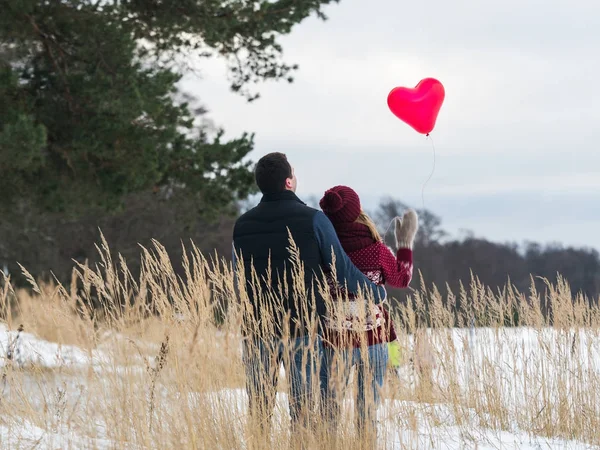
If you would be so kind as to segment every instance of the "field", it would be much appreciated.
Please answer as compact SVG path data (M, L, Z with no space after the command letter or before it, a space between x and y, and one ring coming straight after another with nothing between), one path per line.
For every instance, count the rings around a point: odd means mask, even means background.
M227 300L233 297L233 269L217 259L206 258L193 248L184 264L187 274L179 281L161 244L144 251L141 277L131 278L124 261L111 259L106 242L98 248L104 262L93 268L75 266L72 286L32 283L32 290L13 290L7 278L0 283L1 316L0 333L1 370L0 427L0 449L43 449L66 448L112 449L173 448L189 449L288 448L370 448L356 436L353 418L353 382L348 388L341 422L333 433L319 420L314 430L290 434L285 376L281 378L271 430L266 434L249 418L241 357L241 305ZM461 292L442 296L436 288L423 285L412 291L412 302L396 310L404 359L398 373L390 369L378 414L378 447L391 449L414 448L500 448L504 449L593 448L600 443L600 310L581 297L571 293L565 280L547 284L545 292L520 293L509 287L495 292L480 284L475 276Z

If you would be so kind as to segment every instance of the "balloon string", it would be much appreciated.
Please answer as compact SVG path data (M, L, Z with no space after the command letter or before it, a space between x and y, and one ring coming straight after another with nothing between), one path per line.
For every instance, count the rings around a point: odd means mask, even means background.
M386 238L384 237L388 235L387 234L392 224L393 223L395 222L395 218L391 220L384 233L383 234L384 239Z
M431 137L428 133L426 136L431 142L431 144L433 152L433 163L432 170L428 178L425 182L422 187L422 202L423 210L425 210L425 206L424 195L425 188L428 183L432 178L434 174L436 166L436 151L433 139Z

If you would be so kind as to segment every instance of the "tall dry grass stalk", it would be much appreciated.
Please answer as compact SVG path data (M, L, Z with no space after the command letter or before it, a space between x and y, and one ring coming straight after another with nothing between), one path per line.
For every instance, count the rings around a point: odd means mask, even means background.
M265 387L279 375L279 390L256 404L256 414L250 414L244 388L246 379L242 359L242 346L253 352L276 336L282 336L281 356L285 367L294 354L287 343L293 336L281 297L292 291L304 321L298 325L312 338L298 357L318 371L320 362L312 349L319 329L313 310L317 289L330 299L327 283L304 287L304 269L297 246L290 242L292 282L276 273L245 273L240 258L237 268L216 256L204 257L193 244L184 255L184 277L176 275L166 250L157 242L142 251L141 275L134 279L121 256L114 260L103 237L98 249L102 261L95 268L77 263L69 287L57 283L39 286L29 274L32 290L13 290L7 277L0 280L0 316L12 338L21 324L25 331L50 341L79 347L86 356L79 364L57 364L50 369L32 359L22 364L9 363L4 348L3 393L0 402L0 427L15 433L25 425L44 431L43 440L64 448L179 448L183 449L290 448L373 448L371 443L357 435L351 403L355 386L352 382L346 387L342 370L330 381L345 394L342 404L326 405L340 415L335 428L328 424L318 400L320 388L317 378L311 385L311 395L318 401L303 412L300 426L291 433L285 393L289 392L289 384L275 363L262 381ZM415 448L435 445L435 429L459 429L465 445L479 442L482 429L521 431L534 436L562 437L600 446L600 371L600 312L598 306L571 292L566 280L546 284L546 292L521 293L509 284L499 292L484 287L475 276L459 292L442 295L434 285L430 289L422 282L407 304L394 311L405 363L397 374L390 370L379 411L380 426L377 441L380 448ZM5 441L1 448L28 447L26 441ZM249 291L258 300L258 310L251 305ZM271 351L266 357L274 362L277 355ZM330 310L338 305L329 300Z

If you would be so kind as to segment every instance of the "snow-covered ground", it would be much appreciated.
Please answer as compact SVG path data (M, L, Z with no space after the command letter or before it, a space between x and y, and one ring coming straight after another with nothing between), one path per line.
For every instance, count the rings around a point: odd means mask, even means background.
M70 410L68 405L84 401L90 368L96 373L109 369L114 376L133 371L145 372L145 362L134 354L126 366L118 367L106 348L88 351L72 346L60 345L39 339L30 334L8 330L0 324L0 374L10 365L19 368L38 369L61 374L51 379L46 377L43 382L55 384L42 390L34 372L22 371L19 386L11 386L11 379L2 375L0 402L9 402L12 395L31 396L26 403L35 409L55 405L57 413L41 424L23 420L18 411L7 411L6 404L2 404L4 413L0 417L0 449L23 449L92 448L96 449L133 448L112 440L102 419L90 417L84 427L73 424L86 422L85 417L73 422L66 417L53 417ZM483 383L494 383L509 399L505 404L517 408L525 402L541 401L525 397L524 393L532 391L525 383L545 384L551 389L557 386L557 379L567 383L566 390L583 387L577 377L584 373L592 381L600 372L600 338L590 333L567 332L549 329L539 330L524 329L508 329L448 330L431 336L434 352L447 348L434 373L436 384L442 389L450 387L454 379L464 390L484 388ZM379 431L383 448L396 449L410 448L445 449L477 448L482 449L586 449L591 447L583 443L541 437L520 430L516 422L501 430L489 428L474 410L463 409L459 421L454 407L449 403L428 404L387 398L378 411ZM242 433L247 406L244 389L228 388L205 393L188 393L189 409L206 408L207 400L221 420L231 420L230 427ZM279 393L275 421L287 415L287 396ZM52 392L53 398L36 398L33 392ZM557 370L566 368L572 375L557 377ZM494 362L495 371L486 373L486 363ZM404 382L410 381L407 372L400 374ZM352 402L349 398L346 403L348 411L352 410ZM453 353L448 355L448 342L452 343ZM600 390L600 383L587 388Z
M476 448L482 450L502 449L511 450L571 449L576 450L595 448L575 441L544 438L517 431L511 432L490 429L477 424L475 413L468 423L457 424L450 406L392 400L385 400L378 412L379 426L378 437L384 449L437 449L442 450ZM240 389L233 390L229 389L211 393L213 402L218 408L243 413L247 399L245 391ZM288 406L286 394L278 393L274 421L281 420L282 414L286 414ZM240 427L239 415L233 414L231 418L232 428ZM345 407L349 412L353 409L353 400L346 400ZM191 405L200 398L205 396L195 395L190 398Z
M9 331L4 324L0 324L0 367L4 366L11 361L19 367L62 368L82 368L108 361L103 354L97 351L87 352L77 347L48 342L40 339L29 333L16 331Z

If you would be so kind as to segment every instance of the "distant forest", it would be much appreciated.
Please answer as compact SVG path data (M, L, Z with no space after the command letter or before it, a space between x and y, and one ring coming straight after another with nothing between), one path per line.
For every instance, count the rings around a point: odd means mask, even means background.
M95 246L100 240L99 229L103 232L113 253L122 253L134 275L139 271L140 245L151 248L153 239L158 240L169 251L175 270L181 273L182 243L189 247L192 241L207 255L217 253L226 259L230 259L232 226L241 208L234 208L218 217L206 218L195 209L193 200L178 192L166 198L154 193L141 193L128 196L124 208L116 213L99 217L92 215L70 220L61 215L27 209L0 223L0 269L7 268L16 284L25 285L17 261L38 277L55 277L68 283L74 260L94 265L98 260ZM419 289L421 272L428 288L435 284L444 295L448 286L456 295L461 281L468 286L472 272L483 283L493 289L504 286L509 282L522 292L529 292L532 274L542 290L543 283L538 277L556 281L557 272L565 277L571 286L573 293L581 292L595 302L600 295L600 259L597 250L553 245L545 246L530 242L519 244L497 243L475 237L453 238L444 231L441 218L429 211L419 210L420 227L414 247L415 271L411 287ZM400 215L407 206L397 199L385 198L371 214L383 233L394 216ZM403 298L407 292L390 289L389 293L397 298Z
M443 294L450 288L454 295L458 293L461 281L467 286L473 274L485 285L493 289L502 288L509 283L523 293L529 292L533 280L542 293L545 285L543 278L556 283L558 273L569 282L573 294L583 293L590 301L597 302L600 295L600 260L598 251L591 248L574 248L559 244L543 245L534 242L514 243L498 243L475 237L453 238L443 229L441 218L429 211L418 210L420 219L420 228L416 239L414 251L414 261L415 273L411 287L419 288L420 279L417 273L421 272L428 287L434 283ZM402 202L391 198L386 198L381 201L373 217L381 230L384 232L392 218L401 214L406 207ZM387 233L386 242L391 245L391 232ZM398 296L403 296L400 292L391 290Z

